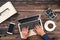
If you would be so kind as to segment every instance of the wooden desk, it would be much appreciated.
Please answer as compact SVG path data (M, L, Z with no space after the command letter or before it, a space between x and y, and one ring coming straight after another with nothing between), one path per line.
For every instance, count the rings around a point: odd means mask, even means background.
M44 11L40 11L40 10L44 10L45 8L49 7L55 10L57 9L60 10L60 6L59 6L55 4L51 4L47 5L49 4L45 5L47 4L42 4L38 6L34 5L20 5L20 2L18 1L11 0L13 4L18 12L18 13L13 16L7 20L0 24L0 30L1 28L0 32L3 32L1 33L0 34L0 40L20 40L19 33L17 25L17 20L22 18L29 17L34 15L41 14L42 15L41 19L42 19L43 24L47 21L45 20L49 20L49 17L44 14ZM53 21L55 22L57 26L55 30L53 32L49 32L45 31L49 36L51 38L56 40L60 40L60 11L55 11L57 15L56 19ZM13 32L14 32L14 35L8 35L4 33L7 32L8 28L9 22L15 22L16 24L16 25ZM33 36L28 39L30 40L42 40L41 37L37 36ZM2 1L4 2L0 2L1 4L0 5L6 1Z

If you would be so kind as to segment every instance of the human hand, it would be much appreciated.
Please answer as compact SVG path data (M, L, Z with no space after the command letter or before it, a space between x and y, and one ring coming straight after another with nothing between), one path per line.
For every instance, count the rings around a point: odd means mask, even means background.
M29 35L29 31L28 28L24 28L26 27L22 28L22 33L23 39L27 39L28 35Z
M36 34L43 36L45 33L43 29L44 28L39 25L35 25L35 26L34 30L38 33Z

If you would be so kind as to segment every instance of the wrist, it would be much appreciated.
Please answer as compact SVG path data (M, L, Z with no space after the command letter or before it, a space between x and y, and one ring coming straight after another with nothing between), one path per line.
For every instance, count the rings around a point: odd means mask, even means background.
M43 32L38 35L42 36L47 33Z
M42 33L41 36L42 36L47 33Z
M27 40L22 38L21 38L21 40Z
M21 37L23 39L27 39L27 37L23 37L25 36Z
M21 39L27 39L27 36L21 35Z

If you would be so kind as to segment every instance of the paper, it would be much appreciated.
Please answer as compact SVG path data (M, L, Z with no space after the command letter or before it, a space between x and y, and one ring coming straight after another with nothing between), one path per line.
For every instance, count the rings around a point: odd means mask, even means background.
M1 23L13 15L17 13L17 12L11 2L8 2L6 3L0 7L0 23Z

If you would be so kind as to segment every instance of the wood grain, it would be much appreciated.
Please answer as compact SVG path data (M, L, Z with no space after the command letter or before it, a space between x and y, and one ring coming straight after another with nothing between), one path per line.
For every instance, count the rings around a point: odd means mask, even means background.
M54 10L58 9L59 10L60 10L60 7L57 2L56 4L56 2L60 1L58 0L55 1L49 0L48 1L47 3L47 0L42 0L42 3L41 0L0 0L0 6L1 6L8 1L11 1L18 12L18 13L14 15L7 20L0 24L0 40L20 40L20 37L18 28L18 24L17 20L18 20L22 18L29 17L35 15L40 15L41 14L42 15L41 18L44 26L44 23L48 20L50 20L49 16L46 15L44 11L39 11L41 10L45 10L45 8L49 7L53 9ZM44 28L45 31L49 36L52 40L60 40L60 11L53 11L57 14L57 17L53 20L56 24L57 27L56 28L53 32L47 32ZM14 22L16 24L13 31L14 34L13 35L9 35L5 33L8 31L9 25L10 22ZM42 38L36 35L36 36L29 37L28 40L42 40ZM54 3L51 3L52 1ZM49 1L50 3L48 3Z

